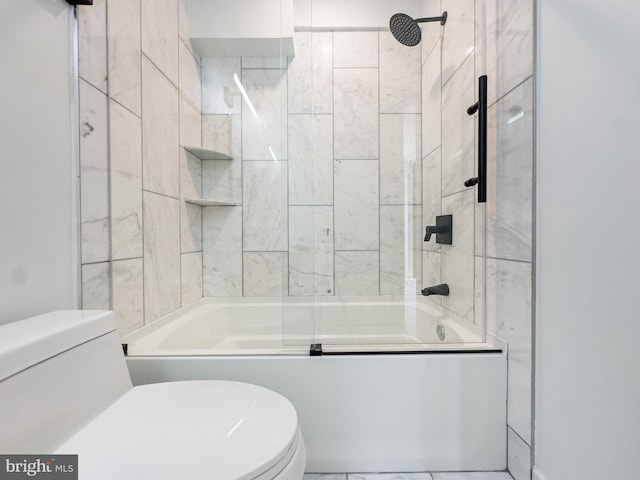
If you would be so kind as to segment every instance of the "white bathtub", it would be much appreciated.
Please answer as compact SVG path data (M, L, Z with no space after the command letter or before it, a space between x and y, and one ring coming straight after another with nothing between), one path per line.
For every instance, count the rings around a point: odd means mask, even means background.
M436 350L484 350L501 347L494 338L485 339L480 328L421 297L328 297L318 300L303 298L289 298L284 300L269 298L240 298L228 299L204 298L186 308L173 313L123 338L128 347L129 355L239 355L264 354L308 354L310 343L321 343L325 352Z
M295 299L283 304L272 299L203 299L124 338L129 354L127 361L134 384L197 379L225 379L249 382L274 390L289 398L296 407L308 451L307 472L364 472L502 470L506 468L506 354L502 344L494 340L484 341L480 329L452 316L422 300L406 302L404 297L349 298L331 298L313 302L308 299ZM309 356L309 343L322 343L325 356ZM445 326L445 341L438 340L437 325ZM347 354L380 351L395 353L359 355Z

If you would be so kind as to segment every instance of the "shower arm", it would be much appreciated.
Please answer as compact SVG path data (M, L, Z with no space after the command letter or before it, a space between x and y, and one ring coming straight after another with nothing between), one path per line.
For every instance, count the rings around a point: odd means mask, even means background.
M417 23L436 22L440 22L442 26L446 23L447 17L447 13L445 10L441 16L435 17L429 17L419 18L415 19L415 22Z

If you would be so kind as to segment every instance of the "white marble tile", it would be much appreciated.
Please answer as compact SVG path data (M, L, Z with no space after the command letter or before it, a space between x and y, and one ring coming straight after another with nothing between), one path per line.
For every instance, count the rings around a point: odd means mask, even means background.
M243 69L285 69L287 66L287 57L271 57L249 56L242 56L241 60Z
M441 9L448 12L448 17L442 33L442 70L443 84L447 82L454 73L462 64L468 56L474 52L475 44L474 32L475 26L474 20L475 16L474 0L441 0Z
M467 108L475 102L475 92L477 88L477 82L474 73L473 57L470 57L443 88L442 95L442 162L443 194L449 194L465 190L464 181L474 176L475 166L475 128L474 117L467 115Z
M425 61L422 73L422 155L424 156L430 153L442 143L442 103L441 64L441 43L438 39L437 44Z
M113 309L115 313L118 329L118 333L122 336L144 326L144 289L143 258L134 258L132 259L114 261L112 265L113 271Z
M321 474L309 473L305 473L302 480L347 480L347 474Z
M422 251L422 288L438 285L442 283L442 253L440 252ZM442 304L442 298L438 296L431 296L430 299L438 304Z
M81 273L82 277L82 309L111 309L111 290L110 267L110 262L97 263L82 265Z
M78 6L78 68L79 76L84 79L103 92L107 93L107 27L106 0L96 0L92 6Z
M205 115L203 119L203 146L211 148L230 154L235 159L223 161L202 161L203 185L203 197L208 198L213 198L235 204L242 204L242 187L241 134L241 115Z
M333 138L332 134L333 124L331 115L290 115L288 124L289 180L289 205L333 205Z
M476 49L477 53L476 66L476 75L487 74L488 78L488 102L492 104L527 78L533 74L533 21L534 9L532 0L526 0L518 2L504 2L496 0L491 0L476 3Z
M434 480L512 480L512 479L508 472L501 471L503 472L462 472L440 473L433 473L432 475Z
M241 57L203 57L201 66L202 72L202 114L240 114L242 99L240 92L234 80L234 73L240 80L241 76Z
M242 148L243 160L287 160L287 145L286 141L287 123L286 106L287 92L286 71L272 70L249 69L242 72L242 82L258 116L254 116L244 99L242 105Z
M79 87L80 105L80 203L82 263L94 263L108 260L110 255L109 192L108 151L108 105L106 95L84 80L80 79Z
M449 285L450 293L449 297L443 297L443 306L472 322L474 321L475 284L474 268L475 264L474 251L474 213L475 193L472 189L467 191L448 196L443 198L442 213L453 215L453 245L441 245L442 251L442 280Z
M204 296L242 296L242 207L207 207L203 209L203 290Z
M421 129L420 115L408 114L385 114L380 116L380 175L383 180L380 186L380 203L397 205L404 204L420 204L422 195L421 150Z
M181 237L181 252L185 253L192 252L202 251L202 207L181 201L180 209Z
M528 80L489 109L488 119L487 214L487 256L526 261L532 260L533 176L533 127L532 96L533 80Z
M287 294L287 287L286 283L287 275L287 254L282 252L243 252L243 295L249 297L255 296L260 297L281 297Z
M181 255L181 296L182 306L185 306L193 302L202 297L203 271L203 256L202 252L195 252L193 253L185 253Z
M181 252L194 252L202 250L202 207L194 205L184 202L184 198L202 198L202 170L201 161L196 157L181 149L181 163L180 167L181 175Z
M189 0L178 0L179 36L183 43L193 52L193 49L190 42L190 33L189 10Z
M243 250L248 251L282 251L287 250L287 162L276 162L257 161L243 163Z
M531 448L509 428L507 430L508 452L508 469L514 480L531 480Z
M242 160L242 149L241 136L242 134L241 115L232 115L220 114L218 115L202 115L202 143L203 147L210 148L233 157L236 160Z
M143 57L142 68L143 93L142 98L143 118L142 122L143 134L143 183L144 189L178 198L179 194L179 112L178 91L157 69L150 61Z
M348 473L348 480L432 480L432 477L430 473Z
M180 145L187 146L198 146L202 145L202 116L199 109L194 107L190 102L183 97L180 97L180 123L179 127Z
M296 32L294 35L295 57L291 58L288 70L288 113L332 113L333 109L333 36L332 32Z
M378 69L359 68L357 69L335 69L334 74L334 155L335 159L377 159L379 154L378 123Z
M334 295L334 253L333 208L329 206L289 206L289 295L293 296L316 295Z
M474 308L474 323L484 330L487 323L486 320L486 280L487 276L486 259L476 254L474 261L474 272L475 280L474 291L475 295Z
M287 147L286 78L281 71L257 70L247 70L245 77L250 78L247 82L251 92L249 96L257 105L257 115L252 115L245 102L243 108L241 133L242 137L242 160L271 160L276 161L287 160ZM280 77L281 84L276 77Z
M427 58L435 48L441 49L440 47L436 47L436 43L441 40L444 27L431 24L422 24L421 30L422 30L421 48L422 52L422 64L424 64ZM423 9L421 17L432 17L441 16L443 11L441 8L441 0L430 0L423 2Z
M363 31L341 32L337 31L333 33L333 44L334 68L343 68L378 67L378 54L379 50L378 41L378 31Z
M420 290L422 278L421 268L422 260L422 243L421 210L420 206L389 206L381 205L380 210L380 295L397 294L414 295Z
M335 251L335 295L379 295L379 251Z
M335 206L335 248L342 250L377 250L379 246L379 202L378 193L379 187L378 162L367 160L351 160L349 161L336 161L334 170Z
M178 2L174 0L141 0L141 28L142 50L151 60L171 81L174 85L178 85L179 56L178 51L179 40L178 29Z
M113 100L110 103L110 150L111 186L112 256L113 260L141 257L143 253L142 212L142 140L141 119Z
M427 225L435 225L436 217L442 213L441 163L441 150L438 148L423 159L422 172L422 210L423 214L422 225L422 231L424 232ZM423 242L423 250L440 251L440 245L433 240L427 242Z
M150 323L180 307L181 286L180 277L180 233L179 200L145 191L143 195L144 227L144 275L145 309L145 324Z
M397 41L390 32L382 31L379 33L380 51L380 64L379 68L380 82L380 113L421 113L421 51L417 48L408 48Z
M108 11L108 21L109 93L110 97L138 115L141 115L141 59L140 2L127 0L109 0Z
M201 108L201 76L200 65L196 59L188 49L183 42L179 42L179 87L181 94L185 97L192 103L194 107Z
M527 442L531 442L531 408L532 386L531 368L532 350L532 267L530 263L487 258L486 298L488 330L507 341L509 346L508 359L509 364L508 379L508 424Z

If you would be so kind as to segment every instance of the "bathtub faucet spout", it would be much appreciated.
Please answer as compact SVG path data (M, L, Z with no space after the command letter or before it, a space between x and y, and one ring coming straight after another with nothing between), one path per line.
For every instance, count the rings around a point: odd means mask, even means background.
M428 287L422 290L422 295L427 296L434 295L449 296L449 289L448 284L439 284L439 285Z

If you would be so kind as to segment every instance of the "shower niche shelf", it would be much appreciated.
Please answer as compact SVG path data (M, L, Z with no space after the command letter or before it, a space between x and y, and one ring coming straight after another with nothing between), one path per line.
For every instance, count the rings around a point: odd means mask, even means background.
M202 147L188 146L184 146L185 150L190 153L202 160L233 160L233 157L227 154L214 149L206 148Z
M184 202L200 206L238 206L242 204L231 202L212 199L191 199L187 198Z

